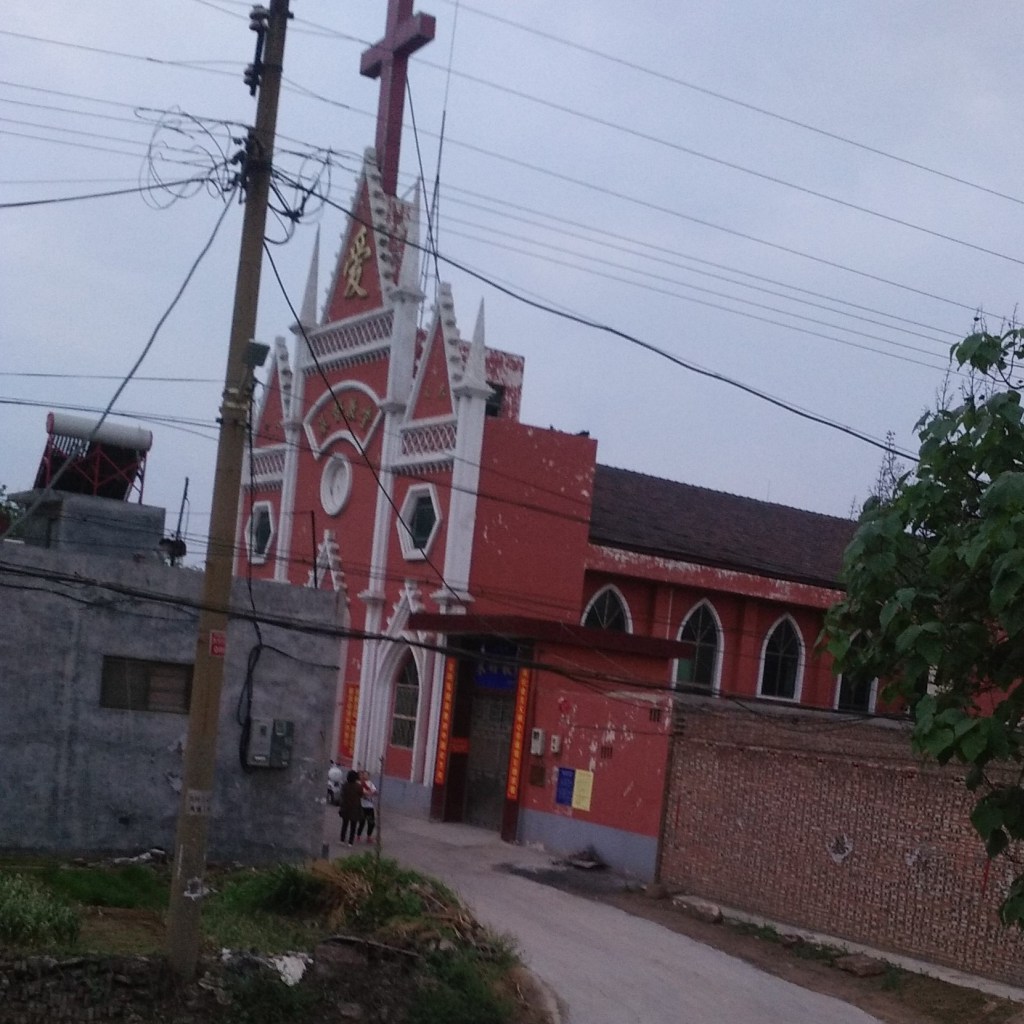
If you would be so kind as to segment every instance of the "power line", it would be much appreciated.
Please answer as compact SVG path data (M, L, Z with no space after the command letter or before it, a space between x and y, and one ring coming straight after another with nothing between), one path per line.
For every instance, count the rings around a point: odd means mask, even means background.
M682 368L735 388L776 407L812 422L825 426L862 441L885 452L895 452L898 456L917 462L917 456L893 447L885 442L865 433L804 409L727 375L697 365L627 332L584 316L562 310L544 302L529 298L513 288L508 287L452 258L439 252L436 258L516 301L561 319L611 335L652 353ZM320 193L319 198L326 204L345 213L357 223L365 223L352 211ZM423 245L406 240L407 244L424 251ZM372 230L382 230L371 224L366 224Z
M742 303L804 321L844 331L897 348L929 356L938 356L931 350L874 335L855 328L833 323L738 296L731 295L646 271L636 271L597 257L576 253L555 247L557 251L566 252L593 263L603 264L617 269L617 273L606 272L548 255L535 253L487 238L449 229L449 234L474 242L499 248L504 252L517 253L538 261L581 271L590 275L653 293L696 304L810 336L932 369L943 369L943 364L915 359L848 339L838 337L691 296L647 283L649 279L656 280ZM644 280L640 281L630 279L624 274L643 274ZM499 231L494 234L508 236Z
M81 597L63 590L46 589L4 581L4 576L27 580L35 580L57 586L103 590L129 599L190 611L215 610L237 620L258 622L285 630L314 636L382 642L420 649L445 656L464 657L472 653L458 643L434 643L411 636L398 636L332 625L321 625L267 611L246 611L236 608L212 608L201 601L95 577L0 562L0 586L38 593L102 607L110 607L97 598ZM625 686L638 692L656 692L672 699L677 695L671 680L640 675L628 676L601 672L572 663L542 661L517 654L501 655L489 652L487 658L517 667L540 670L584 684ZM757 704L755 695L711 693L705 696ZM565 623L566 631L565 643L573 644L575 624ZM815 708L811 703L793 704L801 708ZM834 710L830 705L819 710Z
M33 200L0 203L0 210L56 205L72 202L107 198L149 192L191 184L200 184L214 180L208 175L200 177L195 177L173 181L132 187L93 193Z
M843 311L781 292L708 271L687 266L677 261L684 260L786 289L872 314L954 338L960 337L954 332L889 312L809 289L659 244L614 232L567 218L550 211L541 211L492 196L447 184L446 191L455 193L449 202L551 232L559 237L569 237L592 243L595 237L602 240L601 244L632 256L683 269L693 273L820 308L921 337L932 337ZM512 210L543 218L542 222L456 197L469 195ZM565 227L581 229L577 231L566 231ZM636 248L618 244L625 242ZM457 223L472 223L455 219ZM552 224L566 226L556 228Z
M93 152L101 152L109 154L130 157L136 160L145 153L130 152L97 145L9 130L9 129L0 130L0 136L21 138ZM208 166L209 160L190 160L176 159L161 152L161 159L167 163L188 167L197 167ZM148 146L148 142L135 142L131 140L124 140L131 145ZM185 150L178 150L186 153L191 151Z
M1024 205L1024 199L994 189L962 177L889 152L824 128L796 119L681 78L568 39L484 10L464 2L464 7L480 17L502 23L521 31L600 58L665 82L756 113L915 169L1019 205ZM462 0L443 0L458 7Z
M423 546L417 543L412 528L404 519L392 496L384 486L379 473L370 461L364 445L358 441L356 432L352 430L350 422L318 357L308 337L305 327L288 294L268 246L264 242L264 249L282 294L306 344L306 348L331 396L335 406L346 425L362 460L371 473L377 488L394 512L397 522L404 528L412 542L421 553L424 561L436 575L441 585L461 604L464 598L447 581L442 571L436 566Z
M730 227L648 200L476 145L450 138L449 143L483 156L549 177L569 185L622 201L649 211L682 220L781 252L913 294L959 308L974 315L977 311L977 305L956 300L821 256ZM304 93L315 99L368 117L373 116L368 112L331 99L301 86L296 86ZM424 134L430 135L436 138L438 134L424 130ZM1014 262L1024 262L1011 257Z
M188 61L168 59L92 46L6 30L0 30L0 35L18 39L107 56L138 61L150 64L231 77L236 77L237 72L219 70L205 65L220 64L237 65L238 61L220 60L204 60Z
M908 286L904 286L897 283L888 281L885 279L881 279L876 276L868 274L874 280L878 280L898 288L907 288L917 294L922 294L928 297L936 299L940 301L951 302L953 301L940 296L936 296L926 292L922 292L917 289L913 289ZM850 272L859 273L863 273L863 271L859 271L849 267L842 266L841 264L831 263L829 261L825 261L832 265L837 266L842 269L848 270ZM318 99L325 101L332 101L325 97L317 94L309 90L302 89L302 91L306 92ZM964 303L953 302L953 304L960 306L965 309L969 309L973 312L975 308L974 306ZM115 103L115 101L109 100L101 100L90 97L81 97L93 102L104 102ZM767 240L755 239L754 241L767 245L775 245ZM796 253L810 259L818 259L809 254L801 253ZM116 105L123 106L126 108L131 108L132 104L122 103L116 103ZM125 141L122 139L117 139L116 137L106 136L99 136L102 137L109 138L116 141ZM498 154L488 154L498 159L506 159ZM730 230L719 225L710 225L718 229ZM228 124L233 124L234 122L221 121L217 123ZM543 173L549 173L543 169L539 168L533 168L539 170ZM55 90L40 90L38 91L51 92L58 92ZM74 95L76 94L62 93L56 93L63 95ZM50 140L58 142L62 140L55 139ZM186 154L189 151L179 151ZM783 287L796 287L792 286L784 285ZM972 246L973 246L973 243L965 243ZM751 238L747 236L740 236L746 238ZM837 300L841 302L845 300L839 299ZM25 88L34 88L26 86ZM785 250L789 252L794 250ZM68 130L66 129L57 129L60 130ZM131 143L134 144L142 144L140 143ZM340 104L344 106L348 104ZM631 197L623 197L627 199ZM976 247L980 249L984 247ZM364 111L359 113L365 113ZM461 142L456 144L462 144ZM586 182L582 183L586 185ZM84 112L88 116L86 112ZM554 173L556 172L549 172Z
M231 208L231 200L235 191L234 187L225 198L224 205L211 233L200 251L191 264L181 284L164 312L159 319L131 368L118 386L90 434L89 441L93 439L119 398L150 351L162 327L178 303L197 270L202 260L212 247L221 226ZM45 491L26 509L21 518L27 518L35 512L45 499ZM60 468L51 481L51 486L56 483L57 479L73 464L73 460L67 460ZM0 542L6 538L14 527L12 522L0 535Z
M750 272L688 253L683 253L666 246L654 244L580 223L551 213L540 211L466 189L446 185L446 191L451 191L457 195L469 195L484 199L493 204L547 218L554 224L562 224L580 228L592 234L588 235L566 231L532 221L527 218L455 197L451 202L549 231L560 238L568 236L587 242L593 242L593 236L614 241L602 241L602 247L610 247L634 257L666 265L705 277L723 281L741 287L771 295L793 302L813 307L917 337L921 337L944 345L948 342L931 334L926 334L898 325L907 324L945 335L950 339L960 338L960 334L899 315L834 296L804 288L790 283ZM895 325L856 313L852 313L796 296L783 293L773 289L742 281L720 274L681 264L677 260L685 260L716 268L758 281L774 284L798 293L824 299L830 302L860 310L896 321ZM449 215L448 220L454 223L478 227L494 235L524 241L550 249L554 248L588 260L618 266L600 258L566 249L562 246L527 238L490 226L486 226ZM843 340L811 331L800 332L831 340ZM723 296L746 304L752 301L738 296ZM649 291L685 298L650 286ZM490 240L463 235L472 240L494 245ZM905 347L896 341L874 338L897 347ZM674 282L688 288L703 290L698 286L683 282ZM534 258L545 259L549 257L532 253L523 253ZM924 354L932 354L925 350L911 346L905 346ZM615 242L627 242L637 247L635 250ZM743 315L737 311L711 304L713 308L723 309ZM631 281L634 287L649 287L642 283ZM804 318L799 314L776 310L785 314ZM830 325L842 330L854 330L840 325ZM965 304L963 308L976 312L976 308ZM655 254L661 253L677 258L671 259ZM562 264L580 269L586 269L574 264ZM931 367L935 364L918 364ZM876 351L866 346L867 351ZM598 273L587 269L588 273ZM662 276L661 280L671 280ZM871 338L876 336L866 335Z
M122 380L122 375L79 373L68 373L25 371L10 371L0 370L0 377L83 380ZM182 383L194 384L199 383L219 384L223 383L215 378L209 378L178 376L156 376L136 375L132 378L136 382Z
M1017 264L1024 265L1024 260L972 242L842 198L739 163L698 150L659 136L587 113L572 107L462 72L454 72L457 76L539 105L603 127L610 128L640 140L658 145L688 156L817 198L886 222ZM425 64L442 71L442 67L425 60Z

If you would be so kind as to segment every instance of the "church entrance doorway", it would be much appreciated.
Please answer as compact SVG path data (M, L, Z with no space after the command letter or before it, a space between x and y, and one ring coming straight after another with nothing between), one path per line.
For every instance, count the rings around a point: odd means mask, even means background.
M495 830L501 829L506 797L509 758L515 703L514 693L481 689L477 688L473 694L470 730L471 739L466 768L466 779L464 819L467 823Z

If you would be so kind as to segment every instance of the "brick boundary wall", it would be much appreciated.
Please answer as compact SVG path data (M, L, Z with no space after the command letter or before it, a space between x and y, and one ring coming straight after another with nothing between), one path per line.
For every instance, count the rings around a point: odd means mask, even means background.
M1000 925L996 911L1013 875L1014 864L993 861L987 876L984 848L968 819L974 796L963 787L963 770L924 760L911 752L909 723L785 708L765 702L736 703L683 696L678 703L678 729L673 741L660 866L663 884L777 921L1017 985L1024 984L1024 935Z

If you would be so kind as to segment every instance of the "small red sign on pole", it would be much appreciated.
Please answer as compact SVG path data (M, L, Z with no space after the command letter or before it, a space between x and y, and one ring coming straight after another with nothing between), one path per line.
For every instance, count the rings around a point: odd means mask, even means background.
M221 630L211 630L209 636L209 652L211 657L224 658L226 651L226 632Z

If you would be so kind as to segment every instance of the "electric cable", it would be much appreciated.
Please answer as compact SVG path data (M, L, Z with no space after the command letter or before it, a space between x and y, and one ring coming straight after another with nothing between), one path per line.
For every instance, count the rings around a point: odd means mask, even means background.
M892 446L863 432L797 406L727 375L700 366L627 332L584 316L559 309L551 304L532 299L484 274L473 269L449 256L439 253L438 259L457 270L520 303L558 318L610 335L649 352L682 368L739 390L791 414L842 433L884 451L893 451ZM327 197L320 195L324 202L346 214L355 222L364 224L372 230L380 230L360 219L354 212ZM916 462L918 456L895 448L896 455ZM424 245L406 241L422 251Z
M214 179L208 176L187 178L168 183L144 185L95 193L83 194L17 202L0 202L0 210L47 206L81 201L107 198L148 192L169 187L179 187L185 185L207 183Z
M152 348L161 329L174 310L196 272L202 260L211 248L232 204L231 202L236 190L234 189L225 197L222 210L215 223L213 230L189 268L181 284L164 312L161 316L132 366L117 388L90 434L87 443L91 443L112 410L117 401L126 388ZM38 509L45 499L45 490L33 502L18 519L27 519ZM66 460L49 483L51 488L72 464L72 460ZM9 535L14 525L13 522L0 532L0 542Z
M781 122L967 187L1024 206L1024 199L991 188L965 178L886 151L835 132L782 114L667 73L540 29L534 26L521 23L467 3L465 8L480 17L505 24L521 31L600 58L675 86L690 90L717 100ZM461 0L443 0L449 4L458 7Z
M0 562L0 588L45 593L51 596L102 608L109 608L108 604L94 597L81 597L68 591L11 582L8 578L40 581L55 585L98 590L164 607L184 609L194 613L205 608L201 601L138 588L93 577L37 569ZM638 694L647 693L663 697L673 703L685 698L686 694L673 688L670 680L637 676L621 676L584 669L567 667L558 663L489 651L487 659L515 667L549 672L609 697L608 687L624 687ZM261 622L289 632L317 636L377 641L417 648L447 657L465 657L468 653L465 647L455 643L438 644L412 637L400 637L311 623L261 611L257 617ZM693 695L736 703L749 713L777 715L779 711L825 711L837 714L832 706L799 703L747 694L718 691ZM253 614L235 609L221 609L230 619L251 620ZM848 728L852 718L845 716L822 728ZM899 719L906 718L903 713L880 713L862 714L863 718L889 717ZM651 730L651 734L663 735L663 730ZM331 669L336 666L309 663Z

